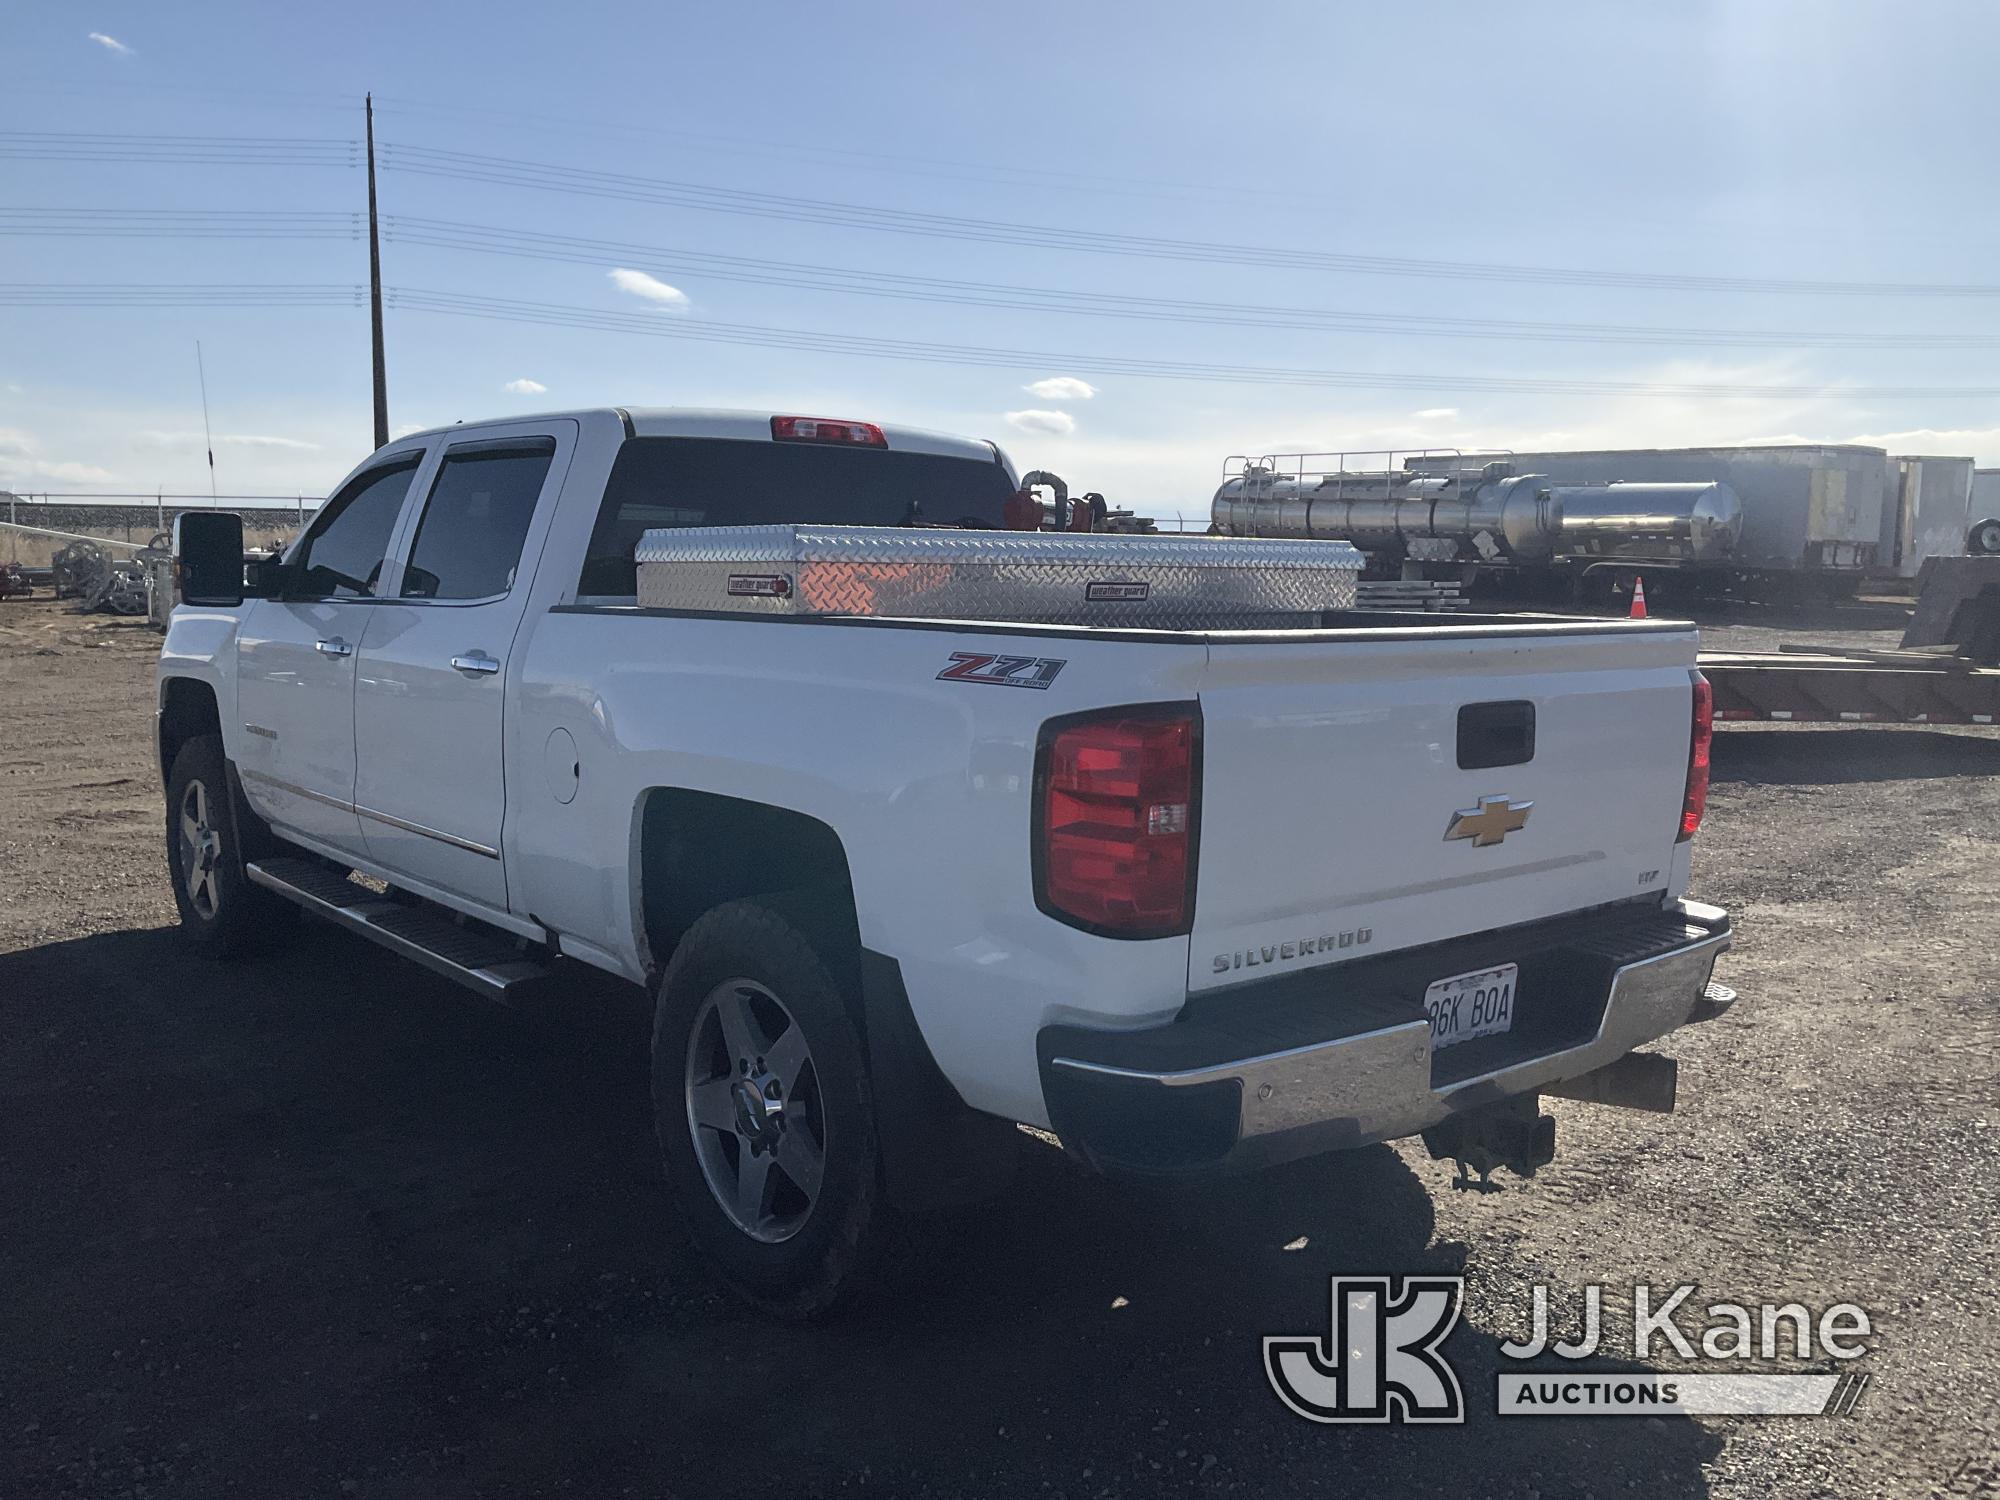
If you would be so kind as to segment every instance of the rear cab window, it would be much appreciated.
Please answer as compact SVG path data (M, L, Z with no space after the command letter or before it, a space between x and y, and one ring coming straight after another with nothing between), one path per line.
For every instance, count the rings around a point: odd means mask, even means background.
M402 598L460 601L494 598L508 594L514 585L528 530L558 445L552 436L466 442L447 449L425 504L402 578Z
M870 526L929 526L999 529L1013 485L1000 461L916 452L736 439L637 436L622 443L609 478L578 582L580 597L631 598L637 594L635 548L648 529L720 525L812 524Z

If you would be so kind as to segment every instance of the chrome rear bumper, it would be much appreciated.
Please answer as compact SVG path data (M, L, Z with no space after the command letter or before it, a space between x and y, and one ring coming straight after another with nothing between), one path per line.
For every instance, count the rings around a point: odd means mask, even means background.
M1204 999L1201 1012L1143 1032L1096 1032L1066 1025L1041 1034L1042 1077L1052 1122L1067 1148L1107 1173L1156 1175L1251 1165L1413 1135L1460 1111L1590 1073L1698 1017L1715 960L1732 942L1727 913L1698 903L1678 902L1651 909L1618 908L1336 968ZM1522 962L1516 1032L1431 1053L1421 995L1429 979L1475 969L1490 961Z

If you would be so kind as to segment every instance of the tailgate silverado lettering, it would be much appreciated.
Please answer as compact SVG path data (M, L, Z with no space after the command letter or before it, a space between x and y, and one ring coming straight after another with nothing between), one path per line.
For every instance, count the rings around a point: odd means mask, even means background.
M1291 960L1324 952L1366 946L1373 940L1373 928L1362 927L1336 933L1328 933L1295 941L1267 944L1248 949L1214 954L1211 971L1219 974L1236 969L1255 967Z

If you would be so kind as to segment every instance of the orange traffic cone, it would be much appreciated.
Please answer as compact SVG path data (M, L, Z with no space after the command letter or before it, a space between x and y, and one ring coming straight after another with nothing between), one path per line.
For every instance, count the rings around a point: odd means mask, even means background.
M1635 576L1633 592L1629 615L1633 619L1646 619L1648 616L1642 576Z

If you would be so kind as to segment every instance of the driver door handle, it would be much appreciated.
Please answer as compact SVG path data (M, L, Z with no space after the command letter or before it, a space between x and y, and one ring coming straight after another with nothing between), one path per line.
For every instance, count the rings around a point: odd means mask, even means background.
M501 664L498 660L480 651L476 650L465 654L457 655L451 658L451 664L456 670L469 675L489 675L499 672Z
M333 657L344 658L352 655L354 648L338 636L315 641L315 650L322 654Z

